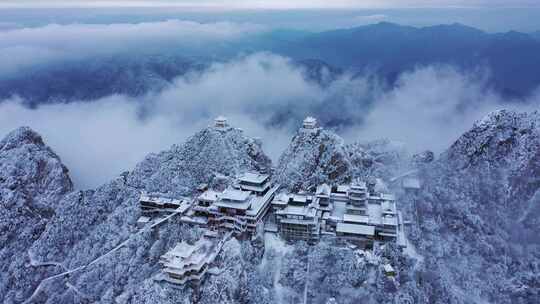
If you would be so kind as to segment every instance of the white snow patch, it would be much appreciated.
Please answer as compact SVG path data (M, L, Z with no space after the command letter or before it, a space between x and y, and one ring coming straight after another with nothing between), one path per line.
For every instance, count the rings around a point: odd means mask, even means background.
M403 251L405 254L412 258L416 259L418 262L422 263L424 262L424 258L423 256L419 254L414 245L410 242L406 236L405 237L406 246L405 249Z
M273 280L273 285L277 300L277 303L285 303L283 297L286 288L282 286L279 282L282 264L283 256L293 250L292 246L287 245L279 236L273 233L265 233L264 239L265 243L265 253L261 265L262 269L267 263L267 254L272 248L276 255L273 262L275 269Z

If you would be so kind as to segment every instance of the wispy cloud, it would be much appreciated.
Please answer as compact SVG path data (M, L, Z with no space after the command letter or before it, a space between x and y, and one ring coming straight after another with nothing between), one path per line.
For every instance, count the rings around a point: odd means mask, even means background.
M131 24L82 24L60 25L53 24L36 28L23 28L4 31L0 31L0 76L18 71L24 68L43 63L85 58L90 56L109 55L118 53L155 52L161 53L165 50L175 50L182 51L186 55L199 53L199 51L212 50L214 45L222 43L230 43L245 36L264 31L264 27L259 25L234 23L229 22L201 23L189 21L170 20L168 21Z
M211 121L213 117L222 114L229 116L234 125L245 129L248 134L264 138L266 151L276 160L304 116L318 114L322 122L341 121L346 128L339 131L350 140L385 137L405 142L415 149L431 148L440 151L476 120L494 108L513 107L496 94L486 89L484 74L464 74L450 67L426 67L401 75L396 87L384 90L371 81L373 75L353 78L346 74L328 86L322 87L305 79L303 71L286 58L265 53L241 57L224 63L216 63L204 72L191 74L177 79L161 93L136 99L117 95L93 101L40 106L36 109L27 109L22 101L16 97L0 102L0 136L21 125L29 125L42 133L47 141L57 150L73 173L79 187L92 187L133 166L148 153L162 150L174 143L179 143ZM130 24L93 24L50 25L38 28L9 28L0 32L0 76L8 76L29 67L42 64L55 65L71 59L86 59L87 57L119 53L132 55L137 52L146 51L162 54L169 49L180 49L184 52L198 54L203 51L212 51L213 46L229 43L268 30L260 25L225 22L207 23L172 20L161 22ZM385 19L386 15L357 16L365 20Z
M472 126L475 121L480 119L492 111L502 109L513 109L519 111L533 111L540 100L540 95L534 95L527 102L506 100L498 94L491 90L488 85L489 72L481 70L464 73L449 65L428 66L400 75L396 86L380 95L366 116L365 123L356 129L349 129L345 136L352 138L375 139L383 137L403 143L413 152L428 149L441 152Z
M403 142L413 151L423 149L443 150L477 119L498 108L517 108L524 111L528 108L505 102L501 97L485 88L483 74L464 74L448 66L422 68L402 75L396 87L385 90L368 84L367 77L352 79L346 76L323 88L305 79L301 70L285 58L270 54L256 54L226 63L215 64L204 73L178 78L172 86L159 94L136 100L123 96L114 96L90 102L40 106L36 109L28 109L17 99L0 102L0 136L21 125L28 125L36 129L60 155L70 169L79 187L92 187L104 182L123 171L130 169L147 154L165 149L174 143L181 143L189 136L208 125L216 115L223 114L229 117L233 125L243 128L248 135L262 138L265 149L275 160L283 150L305 115L318 115L321 121L348 118L350 122L339 131L349 141L386 138ZM276 117L280 117L279 124L272 124ZM540 101L536 96L533 102Z

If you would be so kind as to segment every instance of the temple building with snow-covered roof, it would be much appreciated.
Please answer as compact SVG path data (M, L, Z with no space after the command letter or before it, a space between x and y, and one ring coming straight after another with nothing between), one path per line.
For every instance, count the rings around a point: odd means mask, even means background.
M303 122L303 128L306 129L314 129L318 127L317 120L313 117L309 116L305 118Z
M192 245L184 241L180 242L173 248L162 256L159 261L162 266L162 270L163 276L158 277L158 280L162 280L176 284L183 284L192 281L196 283L200 282L209 271L210 267L221 250L225 242L230 238L230 234L225 236L220 240L214 240L204 237L200 239Z
M309 116L303 120L302 127L300 128L300 132L308 132L306 133L316 132L322 129L320 127L316 118Z
M321 211L316 209L312 204L313 196L296 194L291 194L289 195L282 195L277 199L273 201L276 222L279 228L279 232L282 237L287 240L301 240L313 243L319 240L320 236L320 223L319 219L321 215Z
M250 191L255 193L259 195L263 195L265 193L271 188L270 176L267 174L248 172L243 174L238 177L238 185L242 191Z
M225 129L229 127L229 125L226 117L219 115L221 116L216 117L214 121L214 127L220 129Z
M193 210L199 215L207 217L208 221L208 226L213 229L226 229L241 233L245 232L253 234L264 226L264 220L270 209L272 201L279 187L271 184L269 175L257 173L249 172L239 176L235 184L222 191L217 191L210 189L203 192L197 197Z
M349 240L370 247L374 241L389 242L395 242L404 247L405 242L401 212L397 210L395 199L392 195L368 191L368 186L362 181L356 180L350 184L331 187L325 184L319 185L315 193L306 193L298 194L282 193L276 196L272 203L279 232L282 237L289 240L295 239L313 242L324 236L334 237Z
M143 213L173 212L185 212L190 205L190 200L187 198L171 198L161 194L150 194L143 192L139 198L139 202L141 209Z

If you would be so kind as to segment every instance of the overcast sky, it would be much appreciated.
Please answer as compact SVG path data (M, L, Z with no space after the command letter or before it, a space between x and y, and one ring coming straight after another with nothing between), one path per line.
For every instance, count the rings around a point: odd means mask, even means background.
M247 8L270 9L292 9L296 8L300 9L311 8L403 8L426 7L438 8L455 7L481 7L485 8L504 7L540 7L540 1L536 0L334 0L330 1L326 0L269 0L265 1L259 0L156 0L148 0L0 0L0 7L126 7L147 6L151 7L170 6L209 8L242 9Z

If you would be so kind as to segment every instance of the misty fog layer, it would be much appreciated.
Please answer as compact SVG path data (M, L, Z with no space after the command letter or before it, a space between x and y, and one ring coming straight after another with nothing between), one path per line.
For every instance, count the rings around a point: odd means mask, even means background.
M0 81L19 78L45 96L50 88L67 91L77 97L77 89L85 88L91 91L105 81L114 81L117 74L111 72L124 68L121 64L108 66L108 60L91 67L94 58L117 56L139 61L137 55L163 56L163 69L177 65L177 61L167 61L167 54L187 58L195 65L200 61L210 63L203 69L186 69L184 75L163 83L152 75L144 79L129 76L140 67L131 67L111 91L116 93L129 84L136 90L143 92L140 96L102 92L90 100L86 99L63 105L64 100L29 101L15 95L0 102L0 136L19 126L28 125L40 132L68 166L78 188L93 187L132 167L149 153L158 152L184 140L189 136L212 123L214 116L225 114L234 126L243 128L248 135L263 138L265 150L274 160L278 158L305 116L315 115L325 127L334 129L349 142L382 138L403 142L411 152L424 149L431 149L440 152L475 121L490 111L499 108L527 107L527 103L504 100L489 88L489 71L462 72L454 66L424 66L400 75L395 85L390 87L375 74L335 74L323 65L316 80L310 76L309 66L302 66L291 59L270 53L242 53L252 45L265 49L256 41L270 29L257 24L226 22L201 23L189 21L170 20L159 22L135 23L50 25L33 28L10 28L0 31ZM82 64L82 69L101 71L95 77L110 76L90 84L93 71L78 80L77 68L69 74L60 67L68 67L71 62ZM42 84L43 78L33 78L43 70L49 71L51 87ZM159 90L146 90L154 80ZM529 104L538 102L538 94L533 94ZM62 79L55 84L55 75Z
M176 20L170 20L161 22L113 24L77 24L63 25L51 24L46 26L34 28L17 28L0 31L0 77L7 77L11 74L23 71L30 74L32 69L44 65L88 59L98 56L110 56L114 54L159 53L172 52L180 48L185 56L196 56L204 53L210 56L216 47L220 47L251 35L264 32L264 27L259 25L224 22L204 23Z
M507 104L496 94L486 88L484 82L488 75L480 71L474 74L464 74L449 66L428 66L401 75L395 87L384 88L373 81L371 75L353 78L344 75L327 86L322 86L306 79L303 71L286 58L267 53L260 53L236 59L226 63L216 63L203 73L194 73L176 79L170 87L159 93L136 99L120 95L116 95L90 102L38 106L35 110L24 107L22 99L14 98L0 102L0 132L2 136L16 127L27 125L41 133L70 169L77 187L82 188L93 187L132 167L147 154L165 149L176 143L181 143L189 136L212 123L214 116L227 115L232 125L243 128L248 135L262 138L265 150L275 161L306 115L316 115L324 124L331 125L349 142L382 138L403 142L410 152L426 149L442 151L475 121L494 109L521 107L515 103ZM345 120L346 124L333 123ZM536 94L533 102L539 102Z

